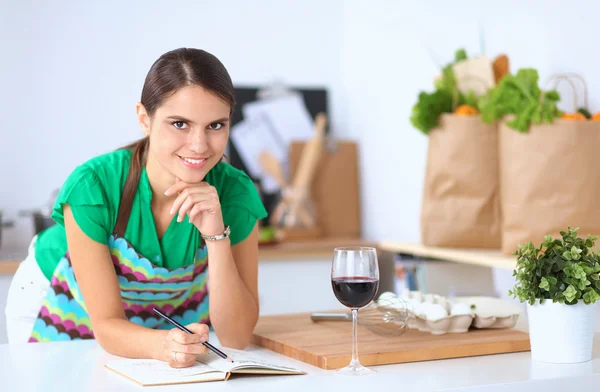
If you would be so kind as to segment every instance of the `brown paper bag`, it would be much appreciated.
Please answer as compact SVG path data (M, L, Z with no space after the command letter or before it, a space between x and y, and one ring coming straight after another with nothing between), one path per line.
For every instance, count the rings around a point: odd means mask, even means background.
M496 125L489 125L482 122L479 116L459 116L452 114L445 114L440 117L440 126L429 133L427 161L421 213L421 240L424 245L471 248L500 248L501 240L500 224L498 172L498 142Z
M600 175L598 171L598 155L600 151L600 122L588 120L581 121L557 119L553 123L532 126L528 133L520 133L508 127L505 120L499 125L501 188L501 206L503 218L503 230L502 252L508 255L518 249L518 244L526 244L529 240L536 244L542 243L545 235L550 234L557 238L561 230L566 231L568 227L580 227L578 234L586 238L587 234L600 235Z

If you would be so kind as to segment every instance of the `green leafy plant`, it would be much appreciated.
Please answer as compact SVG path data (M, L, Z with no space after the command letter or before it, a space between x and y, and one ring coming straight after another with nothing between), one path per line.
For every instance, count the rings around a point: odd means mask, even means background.
M434 128L438 126L439 116L443 113L450 113L453 111L452 96L451 92L444 90L437 90L431 93L425 92L420 92L418 96L418 102L413 106L410 119L412 125L426 135Z
M467 53L463 48L456 51L454 60L442 68L441 77L434 82L435 91L430 92L420 91L417 102L412 108L410 120L413 126L423 133L427 135L431 130L439 125L439 118L442 113L453 113L453 94L457 94L456 99L456 108L464 103L477 108L477 98L471 90L467 95L457 90L457 85L452 66L457 63L467 59Z
M487 94L480 99L479 107L483 121L490 124L506 115L515 115L515 118L508 122L508 126L524 134L532 124L539 124L545 122L552 123L553 119L562 116L562 112L557 108L557 103L560 99L559 93L555 90L543 92L538 85L539 76L537 70L530 68L525 68L518 71L516 75L508 74L502 78L497 86L488 90ZM543 98L539 97L544 94Z
M600 251L594 253L593 248L598 237L590 235L585 239L577 237L578 228L569 227L568 232L560 231L562 238L555 239L550 235L545 236L544 240L539 249L535 247L531 241L524 245L519 245L519 249L513 253L517 257L517 266L513 273L516 278L516 282L512 290L509 290L509 295L531 305L539 300L541 304L546 300L573 305L581 300L586 304L592 304L600 299Z

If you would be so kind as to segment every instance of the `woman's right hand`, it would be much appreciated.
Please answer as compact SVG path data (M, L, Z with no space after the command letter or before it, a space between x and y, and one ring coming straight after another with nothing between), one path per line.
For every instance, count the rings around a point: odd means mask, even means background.
M173 368L183 368L193 366L196 360L196 355L205 354L209 351L202 343L208 341L209 328L206 324L192 323L185 326L194 334L188 334L176 328L170 329L163 341L163 347L162 360L166 362Z

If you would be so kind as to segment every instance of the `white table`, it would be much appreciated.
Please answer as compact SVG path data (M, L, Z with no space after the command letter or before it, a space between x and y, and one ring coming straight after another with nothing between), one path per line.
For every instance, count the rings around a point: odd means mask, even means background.
M104 368L104 363L109 359L116 358L100 348L95 341L9 345L0 345L0 391L152 391L262 391L372 391L376 388L381 391L392 391L396 392L444 390L487 391L545 391L600 391L600 333L595 337L594 358L591 362L569 365L561 365L532 362L529 352L381 366L373 367L378 373L371 376L351 377L337 376L334 371L326 371L258 347L251 347L247 349L262 352L276 363L289 365L307 371L308 375L276 376L233 376L229 381L149 387L142 387ZM216 343L216 336L211 336L211 341Z

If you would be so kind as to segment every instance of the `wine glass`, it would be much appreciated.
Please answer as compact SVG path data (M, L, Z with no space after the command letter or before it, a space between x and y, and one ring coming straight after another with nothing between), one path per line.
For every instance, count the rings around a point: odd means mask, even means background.
M376 249L369 247L339 247L334 249L334 256L332 262L331 278L333 291L339 302L352 310L352 359L349 365L338 370L337 374L348 375L366 375L375 371L364 367L359 363L357 341L357 327L358 309L366 306L372 301L378 289L379 283L379 269Z

